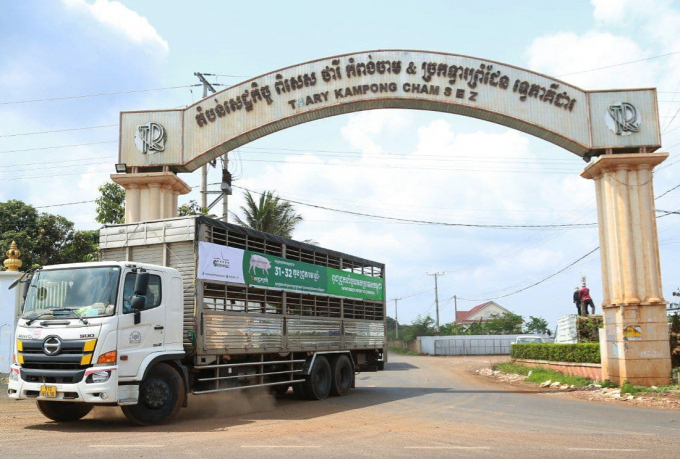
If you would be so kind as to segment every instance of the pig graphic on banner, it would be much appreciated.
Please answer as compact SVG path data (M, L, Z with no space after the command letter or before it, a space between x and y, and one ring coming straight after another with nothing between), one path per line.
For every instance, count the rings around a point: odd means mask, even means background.
M267 258L257 255L252 255L250 259L249 269L248 272L257 275L257 270L258 268L268 275L271 267L271 263Z

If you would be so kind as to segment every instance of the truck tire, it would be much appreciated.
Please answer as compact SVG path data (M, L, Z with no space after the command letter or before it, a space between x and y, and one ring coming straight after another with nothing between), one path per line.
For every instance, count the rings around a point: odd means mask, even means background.
M342 396L347 394L351 388L354 375L353 367L349 358L345 355L339 355L331 361L331 369L332 381L331 394L338 396Z
M139 400L136 405L122 406L122 410L126 417L133 423L144 426L164 424L170 422L178 413L186 397L186 393L183 380L177 371L170 365L162 363L153 367L140 385L139 392Z
M39 411L46 417L57 422L70 422L77 421L84 417L93 409L93 405L79 402L59 402L53 401L38 400L36 401Z
M329 395L332 384L332 377L330 365L327 359L323 356L317 355L309 375L305 378L305 382L302 384L305 395L310 400L323 400Z

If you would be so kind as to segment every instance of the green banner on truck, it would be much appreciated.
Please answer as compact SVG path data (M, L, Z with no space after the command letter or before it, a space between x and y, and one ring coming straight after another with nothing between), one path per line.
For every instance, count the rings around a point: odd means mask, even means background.
M200 241L199 245L198 278L208 280L214 280L300 292L322 294L375 301L384 301L384 279L354 273L251 251L217 245Z

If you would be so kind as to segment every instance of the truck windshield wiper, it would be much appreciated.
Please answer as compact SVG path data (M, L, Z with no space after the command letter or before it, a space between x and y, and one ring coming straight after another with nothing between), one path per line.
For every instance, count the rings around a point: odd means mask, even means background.
M71 313L74 317L79 319L83 324L87 325L90 323L81 317L77 314L71 309L67 308L56 308L46 312L42 313L26 322L26 325L30 326L34 321L38 319L47 315L54 315L53 312L63 312L65 311Z

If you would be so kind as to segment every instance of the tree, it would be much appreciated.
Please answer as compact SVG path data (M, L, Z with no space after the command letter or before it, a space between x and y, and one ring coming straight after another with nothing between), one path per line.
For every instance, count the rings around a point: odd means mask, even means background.
M85 231L76 231L73 236L71 243L65 248L64 255L65 262L87 262L98 261L98 252L99 230L87 230Z
M275 195L273 191L267 191L262 194L257 203L249 191L245 191L244 196L246 201L246 205L240 207L246 219L242 220L238 215L231 213L238 224L257 230L288 238L292 238L292 233L297 225L303 220L302 216L296 213L290 202L283 200Z
M102 224L119 224L124 223L125 217L125 190L119 185L113 182L108 182L99 187L100 197L96 199L96 221Z
M548 334L549 332L548 323L545 319L538 317L529 316L529 320L525 324L525 333L538 334Z
M435 321L432 317L428 315L424 317L419 315L409 326L404 327L403 341L408 342L406 343L413 342L419 336L430 336L435 335L437 331L434 325Z
M22 271L38 266L62 263L77 262L96 259L97 243L97 232L81 231L75 231L72 222L63 217L46 213L40 213L33 207L17 200L11 200L0 204L0 252L7 250L12 241L16 242L21 253Z
M207 208L203 208L198 205L197 201L192 200L187 203L183 205L178 207L178 216L182 217L183 216L187 216L200 215L205 216L209 213Z
M503 314L492 314L483 324L483 329L486 334L494 335L509 334L518 334L522 332L523 317L512 313L505 313Z

